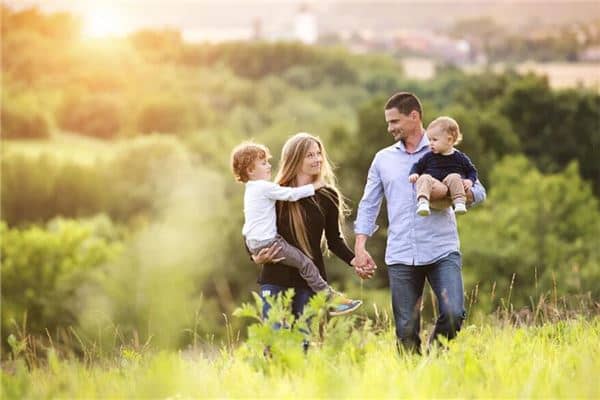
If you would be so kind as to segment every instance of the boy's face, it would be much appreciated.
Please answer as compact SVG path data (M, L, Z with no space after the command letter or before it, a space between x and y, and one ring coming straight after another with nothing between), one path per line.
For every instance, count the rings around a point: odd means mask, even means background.
M427 130L427 136L429 140L429 145L432 152L436 154L444 154L450 151L453 147L453 142L452 136L438 128L434 127L434 128Z
M271 180L271 165L267 158L262 158L254 161L253 165L249 168L248 173L250 180Z

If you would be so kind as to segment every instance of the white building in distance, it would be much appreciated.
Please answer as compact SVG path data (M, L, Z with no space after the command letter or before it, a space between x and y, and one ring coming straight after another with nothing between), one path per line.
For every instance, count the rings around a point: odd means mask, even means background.
M294 35L296 39L306 44L316 44L318 37L318 30L316 17L309 9L307 5L302 5L299 10L295 17L294 22Z

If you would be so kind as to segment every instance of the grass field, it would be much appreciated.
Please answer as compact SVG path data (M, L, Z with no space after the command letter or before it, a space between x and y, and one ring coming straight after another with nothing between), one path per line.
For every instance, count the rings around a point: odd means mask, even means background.
M497 322L476 326L467 326L446 350L435 349L425 356L401 355L396 352L391 329L378 333L364 327L351 330L333 327L327 339L303 353L300 344L288 341L284 350L273 348L271 359L266 359L253 339L233 347L224 346L219 353L205 353L201 351L169 352L146 351L141 353L129 348L122 348L118 356L86 363L73 359L59 359L51 349L45 364L28 370L21 359L2 371L2 399L76 398L159 398L176 399L199 398L429 398L600 398L600 386L597 381L600 364L600 319L589 320L578 319L533 327L515 327Z

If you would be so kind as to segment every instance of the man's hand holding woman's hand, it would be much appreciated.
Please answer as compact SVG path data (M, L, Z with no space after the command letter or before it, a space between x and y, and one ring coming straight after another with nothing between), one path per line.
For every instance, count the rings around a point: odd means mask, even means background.
M368 279L372 277L377 267L374 261L371 256L366 249L367 235L363 234L357 234L355 240L355 258L351 261L351 265L354 266L355 271L361 279Z
M356 254L356 256L352 259L351 264L354 268L358 276L362 279L370 279L373 275L377 266L368 252L364 251Z
M267 248L262 249L255 255L250 256L255 264L276 263L284 260L286 257L274 258L281 249L281 246L277 245L278 244L274 244Z

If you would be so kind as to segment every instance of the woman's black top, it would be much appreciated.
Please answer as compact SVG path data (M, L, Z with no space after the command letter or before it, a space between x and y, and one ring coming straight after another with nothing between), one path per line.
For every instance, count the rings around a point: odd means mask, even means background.
M328 248L337 256L348 264L354 258L354 254L343 240L339 227L338 219L339 211L339 200L336 193L331 189L325 187L318 190L314 196L301 199L297 202L300 206L304 213L307 236L313 257L313 261L319 270L322 277L327 281L327 277L320 245L322 236L324 231ZM308 285L300 275L298 269L285 265L285 259L281 263L265 263L258 280L258 284L273 284L286 287L302 288L309 289ZM289 223L289 209L284 201L277 208L277 229L279 234L292 245L300 249L299 245L292 232L292 228ZM323 193L329 192L330 198Z

